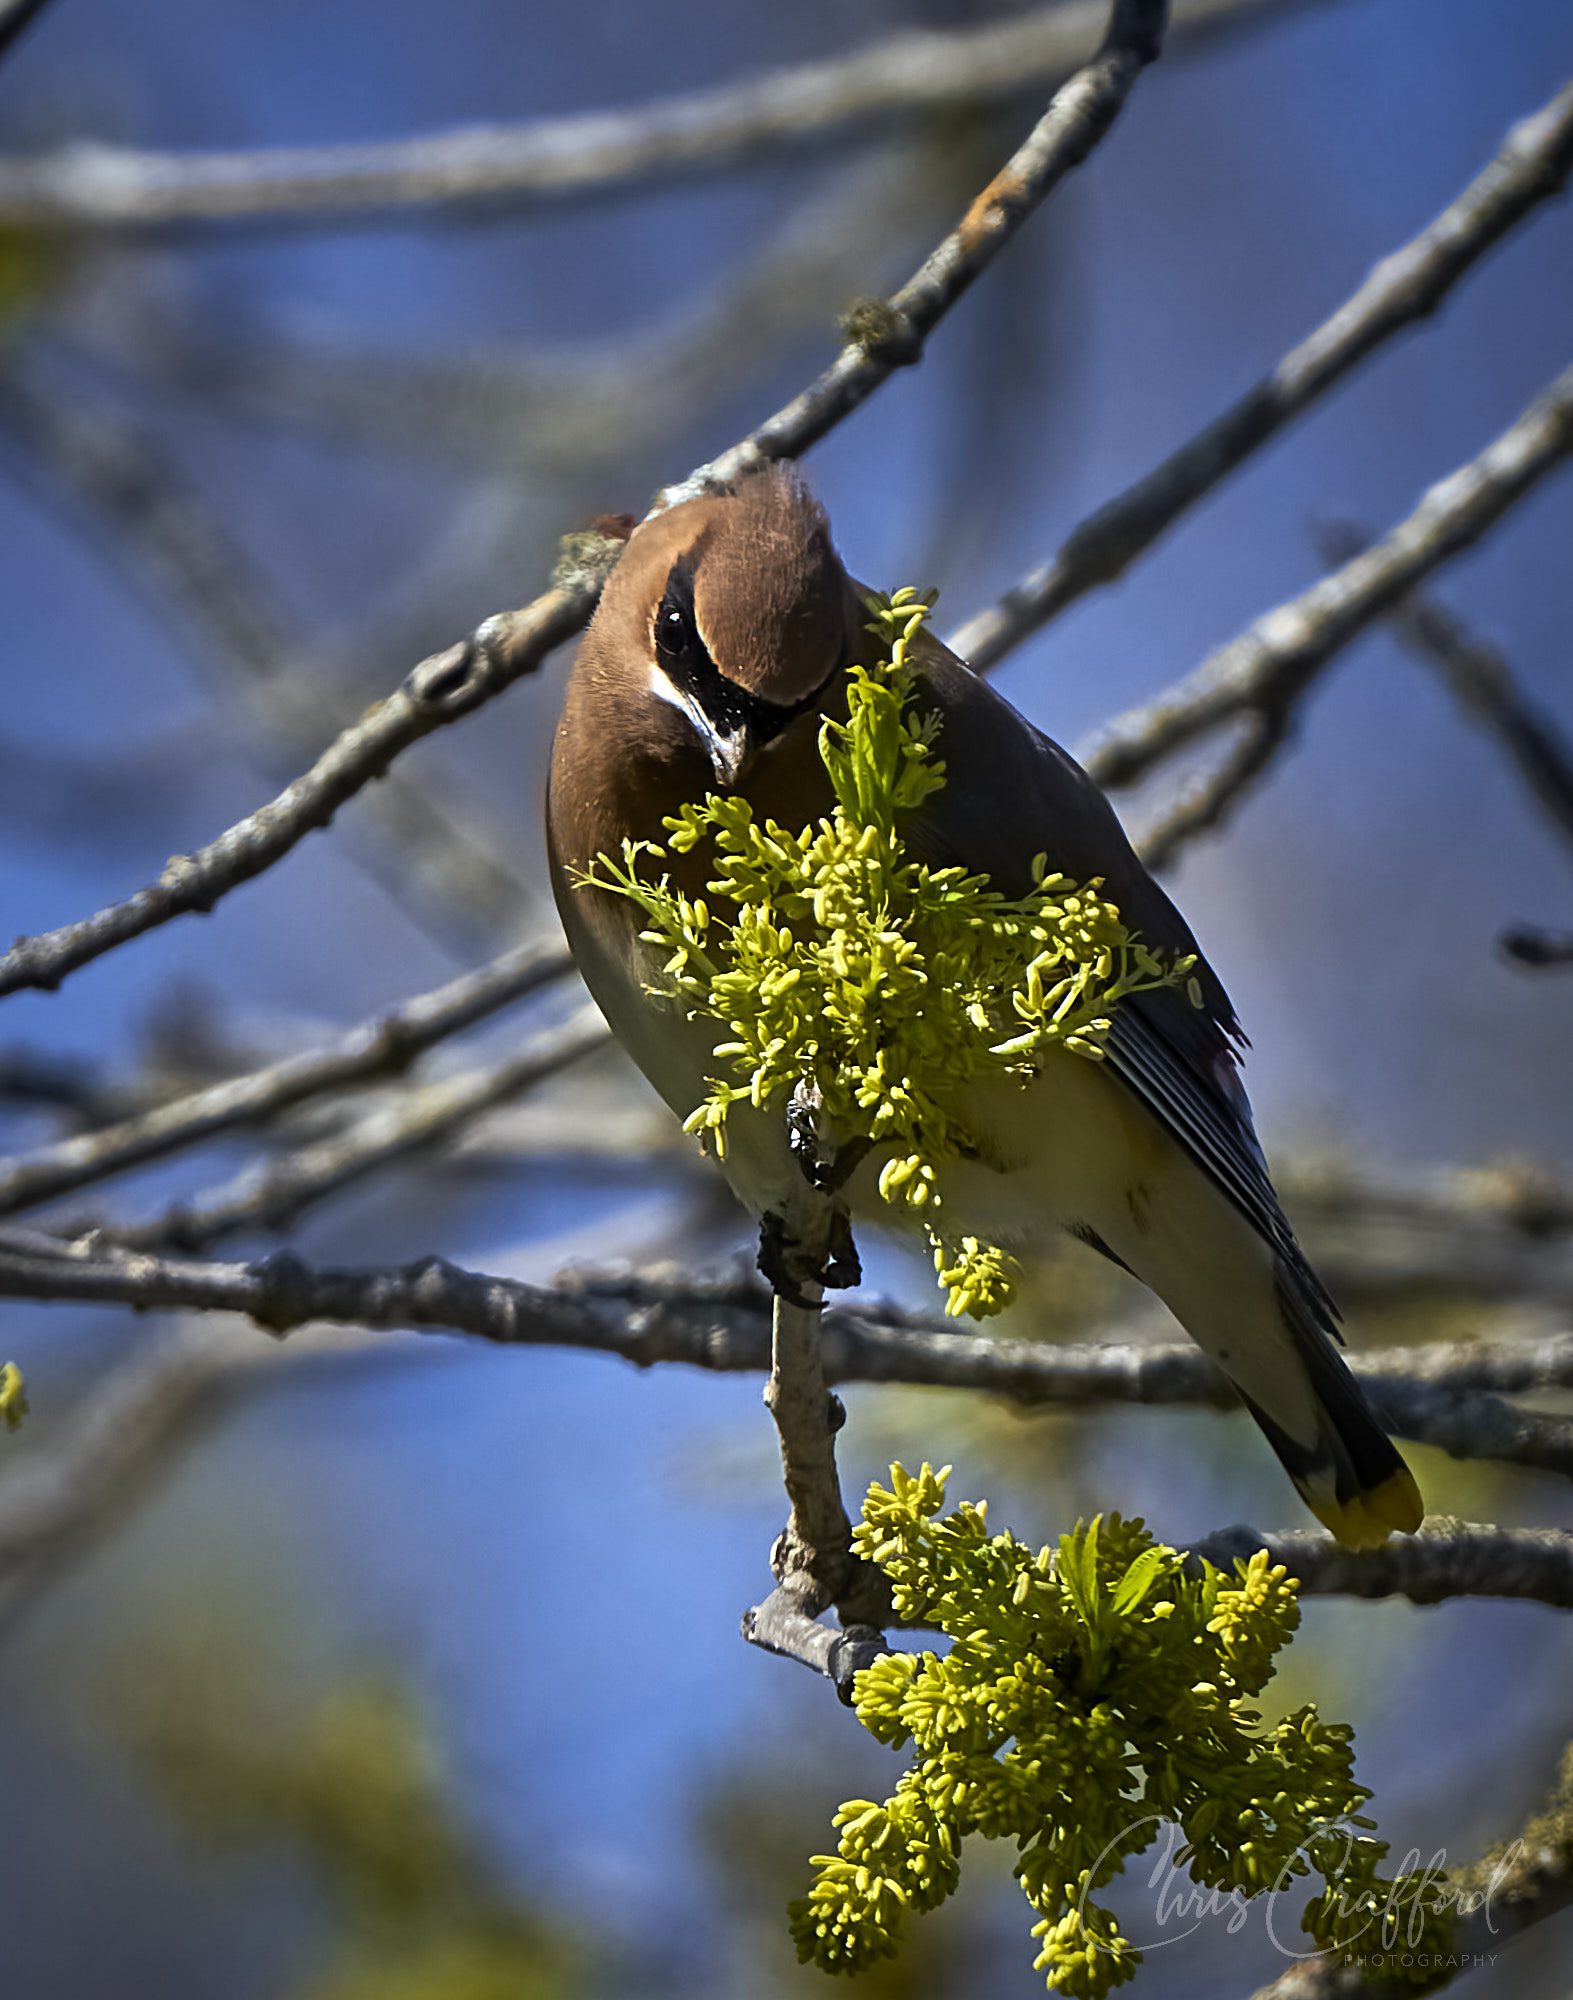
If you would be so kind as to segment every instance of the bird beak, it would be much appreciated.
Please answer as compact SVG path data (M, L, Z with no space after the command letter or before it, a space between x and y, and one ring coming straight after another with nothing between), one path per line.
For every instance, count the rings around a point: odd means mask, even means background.
M746 727L740 727L732 733L723 734L706 720L701 728L718 785L725 790L734 790L752 758L752 747Z
M663 698L674 700L691 722L709 757L718 788L725 790L735 789L752 761L755 747L746 722L740 718L727 728L708 715L702 704L683 691Z

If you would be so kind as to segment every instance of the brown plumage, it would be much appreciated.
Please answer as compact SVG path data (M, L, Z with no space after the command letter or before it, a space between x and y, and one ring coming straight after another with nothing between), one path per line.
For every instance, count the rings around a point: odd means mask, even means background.
M1125 1265L1151 1287L1230 1376L1313 1511L1343 1539L1360 1546L1420 1523L1419 1493L1338 1354L1336 1313L1281 1215L1236 1067L1242 1036L1223 985L1201 959L1202 1007L1171 990L1135 996L1118 1009L1104 1064L1055 1053L1035 1080L979 1086L964 1110L978 1153L943 1170L943 1201L957 1229L1021 1245L1065 1229ZM553 757L547 817L554 889L577 964L619 1039L680 1116L704 1098L713 1033L648 990L656 974L631 903L572 880L628 837L661 841L664 816L713 789L741 789L757 812L800 827L830 809L829 785L816 748L821 716L845 714L845 669L862 647L864 612L818 505L795 472L776 468L723 495L683 504L639 527L612 576L571 675ZM902 829L910 849L928 861L982 872L1009 894L1025 891L1035 853L1074 879L1101 878L1128 923L1151 943L1180 954L1200 951L1183 917L1136 857L1108 803L1075 762L936 641L921 650L922 705L938 712L946 783ZM757 1217L783 1208L795 1167L778 1120L742 1111L729 1120L728 1179ZM709 870L698 853L673 871L692 894L702 891ZM851 1183L853 1210L869 1204L878 1156Z

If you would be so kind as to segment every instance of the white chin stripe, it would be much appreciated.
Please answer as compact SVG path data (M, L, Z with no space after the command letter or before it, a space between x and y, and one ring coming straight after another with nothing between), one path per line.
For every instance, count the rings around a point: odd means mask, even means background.
M658 663L652 661L647 669L650 692L680 712L703 739L708 735L708 725L695 711L692 703L677 687Z
M652 693L682 714L689 722L702 742L707 744L714 739L715 732L710 720L691 698L678 688L658 663L652 662L647 668L649 689Z
M650 692L679 712L690 723L701 747L713 758L721 745L730 745L735 739L730 735L720 737L704 712L674 684L658 663L652 662L647 669Z
M649 691L659 698L682 711L685 715L689 714L689 706L671 680L658 663L651 661L647 668Z

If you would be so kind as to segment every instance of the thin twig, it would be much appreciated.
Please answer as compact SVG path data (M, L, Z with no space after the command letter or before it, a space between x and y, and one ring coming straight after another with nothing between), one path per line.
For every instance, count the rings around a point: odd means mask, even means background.
M166 1102L88 1133L49 1144L9 1162L0 1159L0 1216L54 1198L243 1125L271 1118L309 1098L398 1074L423 1053L572 970L571 961L560 944L537 942L501 955L490 964L406 1002L326 1044Z
M1573 848L1573 746L1558 721L1524 694L1501 650L1471 631L1463 619L1435 597L1417 592L1402 599L1389 610L1386 623L1408 651L1437 674L1464 712L1505 751L1550 826L1565 844ZM1320 553L1330 563L1347 562L1370 545L1370 536L1357 527L1342 522L1325 524L1316 536Z
M1156 873L1172 867L1184 848L1203 833L1219 829L1273 766L1293 736L1293 711L1288 704L1259 709L1248 716L1237 741L1212 772L1186 790L1170 810L1135 843L1146 865Z
M889 1648L881 1626L855 1622L832 1626L809 1614L799 1593L781 1584L763 1601L743 1615L742 1634L751 1643L780 1657L789 1658L832 1680L844 1700L850 1702L856 1675Z
M394 142L219 154L163 154L81 143L42 157L0 160L0 225L120 232L248 222L319 227L386 216L441 219L456 205L520 206L622 187L645 189L740 163L801 151L844 135L871 136L896 117L925 116L1054 87L1082 60L1106 17L1102 0L1062 0L1022 18L951 32L911 31L840 56L628 111L590 113L518 127L477 128ZM1176 24L1188 44L1295 12L1309 0L1180 0Z
M1102 732L1082 758L1089 772L1104 786L1131 785L1163 758L1238 715L1284 709L1303 697L1319 672L1335 654L1443 562L1476 540L1573 450L1573 367L1557 377L1513 425L1473 460L1428 490L1412 514L1372 548L1268 614L1155 700L1120 717Z
M1423 232L1379 263L1350 298L1239 400L1137 483L1079 524L1051 560L1022 579L993 607L969 620L948 642L980 671L986 671L1083 593L1115 579L1174 522L1260 447L1332 388L1384 341L1435 311L1452 287L1530 211L1560 190L1573 166L1573 90L1570 83L1543 109L1512 128L1496 158Z

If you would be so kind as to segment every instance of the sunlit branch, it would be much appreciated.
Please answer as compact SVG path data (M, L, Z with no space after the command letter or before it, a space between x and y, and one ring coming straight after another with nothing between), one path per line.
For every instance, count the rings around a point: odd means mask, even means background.
M555 1287L536 1286L470 1272L434 1258L396 1269L316 1269L285 1253L248 1264L224 1264L127 1251L104 1234L77 1241L15 1226L0 1228L0 1296L116 1303L142 1309L239 1312L280 1333L318 1319L372 1330L399 1327L459 1334L503 1345L562 1346L618 1355L643 1367L666 1362L725 1372L763 1372L770 1364L770 1299L755 1280L733 1276L709 1282L659 1273L618 1276L568 1273ZM960 1335L883 1306L826 1314L818 1346L826 1383L918 1384L987 1393L1029 1406L1076 1408L1117 1406L1237 1408L1237 1399L1210 1360L1190 1343L1071 1345ZM1404 1346L1351 1354L1351 1364L1401 1435L1429 1441L1454 1454L1573 1474L1573 1419L1517 1408L1501 1398L1546 1387L1573 1387L1573 1334L1536 1338ZM261 1227L255 1205L242 1220Z
M1051 560L1022 579L993 607L968 621L949 642L979 670L984 672L1090 588L1113 581L1170 526L1257 450L1341 381L1379 345L1436 310L1454 285L1525 216L1562 187L1573 165L1573 88L1570 83L1539 112L1513 127L1496 158L1423 232L1379 263L1352 296L1240 399L1138 482L1080 523Z
M1159 697L1117 719L1098 736L1082 758L1089 772L1104 786L1131 785L1161 760L1235 717L1283 712L1301 699L1333 657L1432 571L1479 538L1573 450L1573 371L1572 367L1557 377L1513 425L1479 455L1430 489L1412 513L1375 545L1261 619Z

